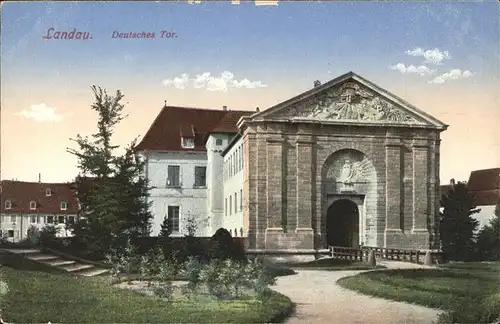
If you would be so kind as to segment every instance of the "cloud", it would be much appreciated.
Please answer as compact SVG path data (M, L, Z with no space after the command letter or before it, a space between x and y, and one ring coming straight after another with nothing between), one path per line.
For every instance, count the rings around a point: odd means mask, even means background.
M166 79L161 82L166 86L168 86L172 85L176 88L181 89L185 89L188 84L189 80L189 78L188 74L183 74L179 77L175 77L174 79Z
M388 67L392 70L394 70L398 71L403 74L416 74L420 76L425 76L434 74L437 70L432 70L427 67L423 65L418 66L410 65L406 66L404 63L397 63L396 65L390 66Z
M39 104L31 105L28 110L23 110L15 115L17 115L36 122L60 122L63 118L61 114L56 113L56 108L50 107L43 103Z
M442 51L437 48L425 50L419 47L417 47L412 50L407 50L406 53L407 54L411 56L421 56L425 58L424 64L429 63L437 65L441 65L443 60L447 59L451 59L451 54L447 51Z
M433 84L442 84L450 80L457 80L471 77L472 73L468 70L453 69L448 72L442 74L436 77L432 80L428 81L428 83Z
M239 80L235 79L235 75L228 71L224 71L218 76L212 76L210 72L206 72L199 74L194 78L190 79L188 74L183 74L179 77L163 80L162 83L167 86L173 86L178 89L185 89L192 80L192 86L196 89L205 89L209 91L218 91L227 92L229 88L237 88L254 89L268 86L259 81L251 81L246 78Z

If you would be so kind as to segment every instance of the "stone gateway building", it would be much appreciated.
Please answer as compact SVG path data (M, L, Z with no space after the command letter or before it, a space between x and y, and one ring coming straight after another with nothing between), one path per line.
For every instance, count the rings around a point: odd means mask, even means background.
M307 253L330 246L439 249L438 235L440 135L447 125L359 76L351 72L322 85L317 81L312 89L266 110L256 112L189 108L165 106L138 147L147 160L147 175L154 188L151 197L154 217L153 234L158 232L164 217L173 217L179 236L188 217L197 218L202 228L199 235L210 236L220 227L226 228L235 236L247 237L249 250Z
M439 208L439 169L440 133L448 127L438 120L359 76L351 72L322 85L316 83L313 89L259 113L241 118L237 126L241 129L246 166L244 173L244 218L248 225L249 249L280 251L281 250L310 251L326 248L331 245L354 247L364 246L398 248L433 249L439 247L437 216Z

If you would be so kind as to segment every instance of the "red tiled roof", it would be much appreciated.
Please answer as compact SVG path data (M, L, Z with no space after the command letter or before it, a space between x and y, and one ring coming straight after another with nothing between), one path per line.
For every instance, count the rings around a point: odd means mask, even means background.
M492 168L488 169L472 171L468 183L468 187L470 191L492 190L496 190L500 189L500 168Z
M256 112L250 111L228 111L227 113L221 121L211 132L214 133L237 133L238 129L236 125L240 118L244 116L249 116L255 113Z
M78 210L78 203L77 198L73 190L73 184L69 183L50 183L28 182L5 180L0 181L1 186L0 199L0 212L5 213L37 213L60 214L76 214ZM5 210L5 201L10 200L12 205L11 209ZM60 205L62 201L67 201L67 210L61 210ZM30 210L30 201L35 201L37 206L36 210ZM51 188L51 195L46 197L46 189Z
M470 194L473 199L474 204L477 206L492 206L498 204L500 201L500 168L491 168L493 169L488 169L472 171L467 185ZM440 185L440 195L448 193L451 188L451 185Z
M500 168L490 168L492 169L477 170L471 172L468 184L469 191L474 198L474 201L477 206L487 206L496 205L500 200Z
M140 143L136 147L136 151L205 151L205 136L220 126L220 131L235 133L237 132L236 123L241 116L253 113L249 111L243 111L193 108L183 107L165 106L158 115ZM193 130L194 132L195 148L183 148L181 145L181 135L193 137ZM231 122L236 119L232 127ZM227 117L227 121L223 120Z
M473 200L476 206L492 206L498 204L500 201L500 190L485 190L481 191L469 191L470 194L473 198Z

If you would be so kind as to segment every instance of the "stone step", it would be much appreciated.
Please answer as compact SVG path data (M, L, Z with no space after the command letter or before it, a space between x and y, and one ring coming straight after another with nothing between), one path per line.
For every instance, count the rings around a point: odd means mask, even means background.
M86 269L92 268L94 267L93 265L85 264L74 263L72 264L60 266L58 268L62 269L69 272L74 272Z
M54 260L44 261L43 263L47 264L48 265L56 267L60 266L73 264L77 262L76 261L60 259L56 259Z
M34 254L43 252L41 250L33 249L5 249L3 250L7 251L11 253L20 254Z
M27 258L34 261L45 261L58 259L58 257L53 255L45 254L39 254L35 255L29 255L25 257Z
M101 269L96 268L92 269L88 269L78 272L78 275L86 276L87 277L91 277L96 276L110 272L110 270L108 269Z

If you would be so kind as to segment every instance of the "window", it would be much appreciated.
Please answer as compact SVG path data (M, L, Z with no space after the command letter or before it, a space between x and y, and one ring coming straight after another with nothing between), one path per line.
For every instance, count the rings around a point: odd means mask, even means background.
M242 171L241 170L241 148L238 147L238 172Z
M8 236L9 238L13 238L14 236L14 230L8 230Z
M60 209L63 210L67 210L67 203L66 201L62 201L60 205Z
M12 208L12 202L10 200L6 200L5 203L5 209L8 210Z
M58 224L64 224L65 222L65 217L63 216L58 216Z
M229 215L232 215L232 194L229 198Z
M206 186L206 167L199 166L195 166L195 186L199 187L203 187Z
M186 137L182 137L182 147L185 148L194 148L194 138Z
M52 191L51 188L46 188L46 196L51 196L52 195Z
M237 206L237 194L235 191L234 198L234 207L235 213L236 213L238 209Z
M37 216L35 215L31 215L30 218L30 223L33 224L37 223Z
M68 216L68 224L69 224L73 225L75 222L75 216Z
M222 139L216 139L216 144L217 146L221 146L223 143Z
M172 230L172 232L177 233L179 232L179 206L168 206L168 213L167 217L171 220Z
M17 216L13 215L11 217L11 222L14 223L16 222L16 217Z
M180 185L180 166L170 165L168 167L168 173L167 186L170 187L179 187Z
M240 211L244 210L243 209L243 202L242 189L240 189Z
M244 147L240 146L240 168L242 171L243 167L243 148Z
M30 210L36 210L37 206L36 202L34 201L30 201Z
M54 222L54 216L47 216L47 223L49 224L53 224Z

